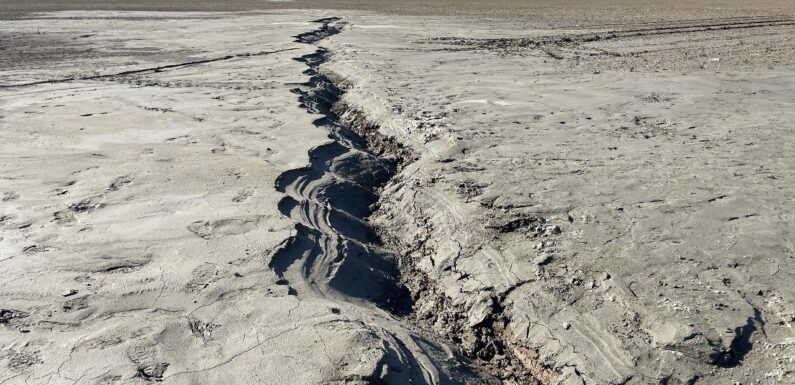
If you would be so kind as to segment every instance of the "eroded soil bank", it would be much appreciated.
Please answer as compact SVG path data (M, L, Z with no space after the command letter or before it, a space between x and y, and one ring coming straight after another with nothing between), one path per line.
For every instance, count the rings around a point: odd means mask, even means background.
M414 314L419 322L450 341L507 383L533 379L546 383L648 384L747 382L786 383L792 379L794 293L782 282L792 279L792 211L787 203L795 194L785 181L792 175L792 121L793 20L787 13L766 16L634 23L549 30L532 23L509 22L496 26L489 21L431 17L403 18L349 15L347 32L323 43L337 58L324 66L347 84L342 101L366 115L373 126L414 149L418 157L384 187L373 222L389 247L400 252L403 281L415 297Z

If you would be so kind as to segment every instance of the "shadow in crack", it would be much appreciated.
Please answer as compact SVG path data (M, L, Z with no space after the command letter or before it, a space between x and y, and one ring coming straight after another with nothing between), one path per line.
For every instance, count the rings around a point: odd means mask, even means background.
M326 295L341 294L348 297L370 301L378 306L395 314L406 315L411 309L411 304L404 301L410 294L395 278L397 271L394 257L386 251L348 239L330 237L315 229L300 223L295 225L295 234L272 256L269 266L278 276L295 280L296 276L290 276L289 271L300 273L300 277L307 286ZM285 204L296 204L289 202Z
M466 384L496 384L493 380L473 371L467 362L443 344L424 339L416 327L371 306L360 306L366 301L393 314L408 315L413 306L411 293L400 282L396 255L385 249L376 233L367 220L373 205L379 200L378 191L396 174L400 160L405 162L408 151L394 141L383 136L360 115L348 116L350 111L340 112L352 126L347 126L334 111L344 106L340 99L343 92L318 70L330 53L319 47L315 52L295 59L307 65L308 82L296 85L292 92L297 94L301 108L318 117L313 124L328 131L329 142L309 150L309 165L282 173L275 182L276 190L285 194L278 206L279 211L296 222L293 233L271 257L269 266L280 278L280 283L290 285L290 294L299 295L308 292L356 306L355 312L364 316L362 324L377 337L377 349L382 355L371 374L339 377L338 381L374 384L420 384L429 385ZM298 35L297 41L310 44L341 31L339 26L330 25L336 18L317 20L324 25L317 30Z
M319 117L312 123L327 130L330 141L309 151L309 164L305 167L286 171L276 179L275 189L287 195L278 203L280 212L298 222L295 228L295 235L273 255L270 266L276 273L296 287L303 285L328 296L338 294L354 298L365 299L384 309L400 314L407 314L411 307L409 292L399 282L395 256L381 247L379 238L365 219L378 199L377 191L395 174L397 167L395 160L376 156L368 150L366 141L342 122L332 109L343 93L327 77L319 73L318 68L328 58L329 52L319 47L316 52L294 59L306 64L308 68L304 73L310 76L309 81L299 85L291 91L298 95L300 107ZM338 27L329 24L336 18L320 20L324 27L295 37L299 41L310 44L340 31Z

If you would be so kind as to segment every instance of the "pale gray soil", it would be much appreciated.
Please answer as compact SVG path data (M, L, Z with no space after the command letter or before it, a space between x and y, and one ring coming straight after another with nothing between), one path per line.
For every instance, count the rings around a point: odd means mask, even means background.
M527 383L527 372L547 383L793 383L795 346L792 324L795 316L793 254L793 127L795 95L792 20L786 18L728 19L551 30L518 24L502 26L470 20L424 18L404 19L351 16L350 27L327 44L335 55L328 67L351 85L346 99L374 115L384 131L415 140L423 156L404 170L384 192L374 220L405 256L404 280L417 297L415 317L460 345L507 382Z
M28 66L9 63L0 74L0 192L0 258L3 279L0 285L0 381L4 384L53 384L170 383L303 384L370 383L379 378L392 383L488 383L439 339L390 314L388 300L374 294L395 280L394 274L363 279L373 264L344 254L331 261L295 252L305 239L296 218L284 215L284 181L330 144L328 128L315 122L321 111L307 111L295 89L315 92L306 64L293 59L316 55L318 48L293 36L318 29L317 12L242 15L192 14L122 14L77 12L2 23L2 35L15 37L15 50L33 46L38 53ZM339 266L334 282L321 282L328 261ZM310 259L319 261L316 274L303 276ZM384 271L396 271L395 265L383 260ZM357 291L344 290L360 277ZM340 167L364 168L339 160ZM27 40L29 31L47 30Z
M347 10L187 13L92 11L29 13L47 4L3 3L15 16L0 23L0 262L0 384L222 383L289 384L786 384L795 383L795 307L793 238L795 79L795 20L786 4L772 1L748 10L740 3L701 1L682 6L579 3L578 13L544 4L507 3L483 18L474 2L426 5L426 16L404 16L413 5L371 5L391 14ZM357 9L362 4L339 2L327 7ZM123 7L152 8L141 1Z

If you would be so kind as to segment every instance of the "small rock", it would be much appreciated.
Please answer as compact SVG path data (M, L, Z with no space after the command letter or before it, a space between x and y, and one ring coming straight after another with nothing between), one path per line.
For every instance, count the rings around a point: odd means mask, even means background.
M572 325L568 322L565 322L561 325L563 326L564 330L568 330L571 326Z
M62 296L64 297L68 297L74 295L78 293L78 291L74 289L70 289L61 293Z
M555 226L550 226L546 227L544 232L546 236L547 235L557 235L562 233L561 229L559 225L553 225Z
M484 294L473 305L468 312L468 325L471 327L477 326L486 320L493 312L494 304L493 299L489 297Z
M543 265L547 264L552 261L553 255L551 254L543 254L538 256L534 259L533 263L540 266Z

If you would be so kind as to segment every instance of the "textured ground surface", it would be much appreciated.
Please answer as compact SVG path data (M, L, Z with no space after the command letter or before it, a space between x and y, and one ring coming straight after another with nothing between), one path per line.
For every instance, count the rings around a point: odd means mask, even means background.
M0 324L0 381L5 384L128 383L194 383L287 384L370 383L380 378L391 383L484 383L453 358L456 368L445 368L453 352L405 326L386 311L346 291L339 295L325 286L349 287L362 271L341 256L335 260L342 270L325 275L325 261L313 253L301 254L300 246L309 242L338 242L332 237L310 239L281 211L285 180L310 162L306 154L331 147L328 128L319 123L323 110L306 111L304 92L315 93L306 62L293 59L315 57L317 48L293 37L319 28L318 15L306 12L243 16L239 15L68 13L3 23L2 32L16 49L31 53L21 64L4 55L0 101L2 208L0 213L2 270ZM301 274L310 257L320 260L317 274ZM369 288L380 291L392 277L374 277ZM315 284L314 276L337 280Z
M603 11L625 18L558 18L553 10L533 18L477 18L465 15L410 17L348 11L282 11L246 14L73 12L30 14L0 24L0 266L0 383L180 383L217 382L291 384L363 383L646 384L792 383L795 369L795 306L792 208L795 24L792 11L772 2L749 13L734 4L694 16L676 7L634 18L614 7Z
M464 349L489 361L495 353L492 340L509 341L513 350L574 383L685 383L697 378L708 383L793 381L793 291L785 282L792 281L792 187L793 25L789 18L704 20L551 31L518 24L506 26L420 18L408 21L367 17L355 19L351 28L330 42L335 58L329 66L358 87L362 105L389 105L391 110L372 110L388 123L398 117L414 117L410 123L383 124L423 143L426 155L403 172L385 194L376 221L393 234L418 271L406 275L413 291L422 293L416 309L439 332L463 340Z

